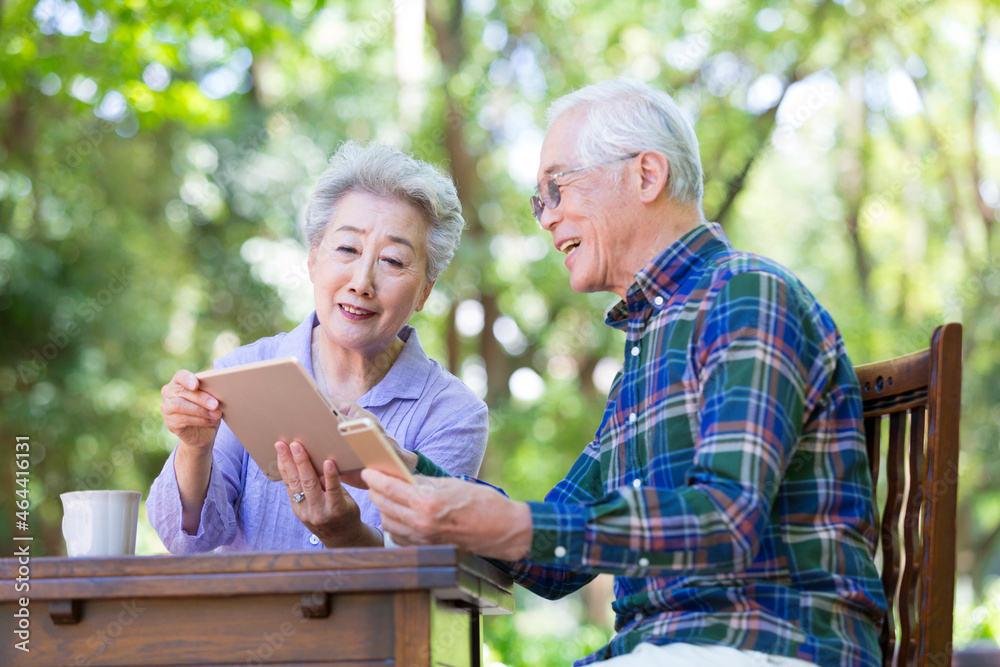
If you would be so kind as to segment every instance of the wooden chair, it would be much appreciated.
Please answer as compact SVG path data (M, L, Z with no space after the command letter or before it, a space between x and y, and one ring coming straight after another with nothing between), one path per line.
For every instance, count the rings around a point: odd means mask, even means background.
M932 336L930 348L899 358L863 365L856 368L862 391L865 432L874 488L885 491L885 505L880 508L876 499L876 527L880 530L881 576L889 608L880 636L885 667L910 665L944 667L951 665L956 546L955 533L958 469L960 400L962 364L962 325L953 322L936 328ZM888 418L888 440L883 450L883 419ZM878 479L884 459L884 479Z

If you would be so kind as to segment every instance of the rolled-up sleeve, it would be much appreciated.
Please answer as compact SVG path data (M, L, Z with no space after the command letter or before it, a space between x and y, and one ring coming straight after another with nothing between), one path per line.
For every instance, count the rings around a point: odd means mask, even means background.
M174 465L176 450L169 456L160 474L153 483L147 502L147 511L150 523L170 553L206 552L233 542L238 530L235 505L241 490L242 452L245 451L224 422L218 433L213 451L213 465L205 501L202 507L198 532L193 536L182 529L183 510Z
M150 523L170 553L206 552L234 542L239 530L236 512L236 504L243 490L243 474L246 451L223 419L217 434L213 448L213 463L206 498L202 508L197 535L191 535L182 529L183 509L174 464L177 448L171 453L151 488L147 503L147 514ZM214 369L224 368L235 364L228 358L214 361Z

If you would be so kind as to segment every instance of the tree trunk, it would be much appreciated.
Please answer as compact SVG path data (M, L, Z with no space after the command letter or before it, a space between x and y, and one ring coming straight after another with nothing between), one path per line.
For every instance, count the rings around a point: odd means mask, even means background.
M847 234L853 251L860 290L866 303L871 305L872 301L870 282L871 265L861 237L860 210L866 196L866 162L868 135L866 127L866 107L863 99L851 98L846 102L847 114L844 123L844 138L845 148L839 165L840 177L840 187L847 209L845 220Z
M457 188L468 230L465 243L485 245L489 241L478 216L483 187L478 171L479 156L473 154L466 144L463 133L464 123L471 115L444 86L447 114L443 140L451 163L450 169ZM485 283L477 286L484 312L484 325L480 340L480 351L487 375L487 403L493 406L508 395L508 361L504 351L493 334L493 326L500 313L496 303L495 289ZM462 37L462 0L454 0L446 17L439 14L437 8L444 4L443 0L427 2L427 20L435 34L437 49L449 77L457 73L466 55ZM456 368L460 367L460 358L448 360Z
M978 118L977 103L981 91L985 90L982 66L982 54L985 37L985 29L981 28L979 32L979 42L974 57L972 70L968 128L969 132L968 140L970 148L969 169L977 208L983 220L988 241L987 248L992 237L992 233L997 221L996 214L993 208L983 198L979 188L981 180L981 164L977 141Z
M9 155L26 156L29 152L26 147L30 145L29 128L29 116L23 93L12 96L10 103L10 109L9 119L0 133L0 141Z
M458 376L461 369L461 344L456 321L457 309L460 302L457 298L452 301L447 318L446 329L446 335L447 359L448 369L451 374Z
M507 397L509 393L508 381L510 373L508 361L505 351L496 338L493 330L493 326L500 314L495 294L482 294L481 299L484 310L484 327L480 337L480 348L487 375L487 392L486 401L488 405L495 406L499 400Z

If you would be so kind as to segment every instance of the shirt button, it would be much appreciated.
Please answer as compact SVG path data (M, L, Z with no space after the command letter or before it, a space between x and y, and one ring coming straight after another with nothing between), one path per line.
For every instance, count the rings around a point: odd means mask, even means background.
M638 564L639 566L643 568L647 568L649 565L649 560L644 557L639 559Z
M631 355L634 356L638 356L640 353L640 347L638 345L631 347Z
M633 480L632 484L634 488L639 489L642 485L642 480L638 478L637 478Z
M637 414L633 412L634 413L630 413L629 418L629 422L634 424L637 420Z
M567 552L566 548L562 545L555 547L554 554L556 558L562 558L566 556Z
M662 296L656 296L653 301L653 303L657 306L661 306L664 302L664 300Z
M310 544L314 545L318 545L320 541L318 537L314 534L311 534L309 540Z

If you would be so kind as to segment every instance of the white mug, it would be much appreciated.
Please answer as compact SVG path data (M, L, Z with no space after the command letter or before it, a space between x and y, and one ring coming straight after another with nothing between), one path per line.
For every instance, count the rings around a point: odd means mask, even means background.
M62 528L68 556L75 557L134 555L135 547L139 504L141 493L132 491L114 490L89 490L64 493L60 495L64 509Z

